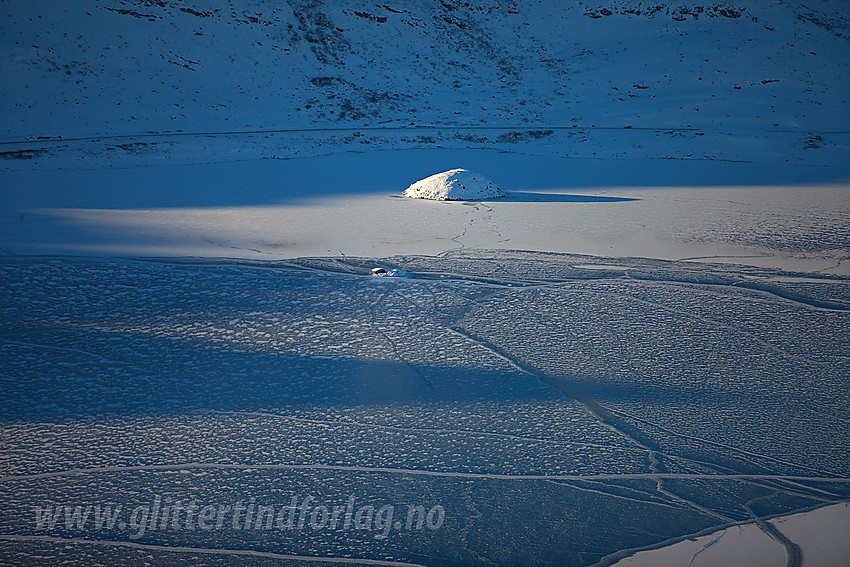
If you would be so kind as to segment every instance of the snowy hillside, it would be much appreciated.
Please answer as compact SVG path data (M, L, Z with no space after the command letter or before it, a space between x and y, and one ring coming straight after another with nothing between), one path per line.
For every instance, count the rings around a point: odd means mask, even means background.
M557 127L699 129L711 132L796 132L801 148L836 143L826 132L850 130L850 17L845 3L816 0L801 4L763 0L707 5L697 2L665 4L619 0L572 2L423 1L387 3L353 1L271 3L253 0L192 3L161 0L82 0L78 2L4 2L0 9L0 45L5 56L0 64L0 138L10 142L46 136L66 138L158 132L224 132L252 130L432 126L543 129L540 136ZM528 132L501 132L501 142L521 141ZM672 131L666 143L689 143ZM468 133L465 142L474 143L482 134Z

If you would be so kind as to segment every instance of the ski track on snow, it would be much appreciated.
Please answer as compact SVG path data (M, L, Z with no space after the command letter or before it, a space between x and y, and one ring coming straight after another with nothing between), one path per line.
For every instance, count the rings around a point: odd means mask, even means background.
M391 567L426 567L421 564L381 560L341 557L323 557L285 554L254 550L238 549L207 548L183 546L171 546L148 544L117 540L98 540L82 538L64 538L51 536L0 534L0 540L24 542L41 542L59 544L95 545L122 547L153 551L160 551L174 553L190 553L215 555L255 557L316 563L333 563L369 565Z
M68 469L56 471L0 477L0 482L11 482L28 481L48 478L110 473L126 473L142 471L163 471L201 469L236 470L252 471L257 470L317 470L362 473L394 474L420 476L517 481L536 481L559 480L575 481L590 480L656 480L660 479L744 481L755 480L769 480L850 484L850 478L840 477L817 477L786 475L750 474L655 473L607 473L582 475L560 474L513 474L481 473L411 469L320 464L249 464L188 462L172 464L113 466Z

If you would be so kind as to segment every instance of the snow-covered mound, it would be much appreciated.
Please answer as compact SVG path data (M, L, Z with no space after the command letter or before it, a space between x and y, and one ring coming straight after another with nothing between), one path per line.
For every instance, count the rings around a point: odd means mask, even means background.
M439 200L482 200L503 197L504 193L491 181L479 174L463 169L454 169L436 174L421 180L411 185L404 191L404 195L411 198Z

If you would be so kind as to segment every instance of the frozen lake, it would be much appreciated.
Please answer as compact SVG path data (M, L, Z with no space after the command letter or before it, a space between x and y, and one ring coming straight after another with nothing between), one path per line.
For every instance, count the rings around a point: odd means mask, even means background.
M566 158L550 155L557 146L529 144L520 154L490 149L406 149L352 153L324 138L332 154L280 160L254 157L245 161L227 161L225 149L209 150L219 160L214 163L169 163L176 151L153 149L141 156L116 156L99 146L91 164L81 152L67 149L53 157L12 162L0 178L12 190L0 207L0 248L16 254L237 257L268 260L312 256L388 257L398 254L438 255L456 249L501 249L669 259L706 258L796 270L850 274L846 260L850 233L850 165L747 163L649 158L632 160ZM402 198L402 191L415 180L460 164L489 173L508 197L476 202L439 202ZM244 147L251 139L220 141L226 147ZM652 141L654 133L637 133L637 140Z
M344 258L281 261L141 260L6 257L0 262L4 445L2 535L3 554L15 565L34 559L110 565L147 559L208 565L300 561L304 557L352 558L362 564L610 564L617 552L848 499L850 488L847 374L849 282L840 276L811 277L799 283L793 273L754 267L500 251L458 251L436 257L400 256L384 261ZM161 502L281 507L308 495L330 507L351 499L375 506L444 508L444 522L435 530L376 529L249 529L229 521L218 529L140 529L128 510ZM67 524L64 512L51 528L23 509L74 506L123 506L125 528ZM372 265L403 269L410 278L376 278L369 275ZM546 545L514 545L532 539Z

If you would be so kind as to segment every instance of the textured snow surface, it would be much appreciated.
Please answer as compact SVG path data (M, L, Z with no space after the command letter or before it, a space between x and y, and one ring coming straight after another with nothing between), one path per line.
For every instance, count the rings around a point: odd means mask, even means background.
M503 197L504 193L493 182L481 175L464 169L454 169L430 176L411 185L405 190L404 195L411 198L428 199L443 201L448 200L482 200Z
M154 565L175 565L197 549L215 550L183 564L211 567L251 565L251 552L362 560L344 565L512 565L582 567L610 565L632 550L651 549L670 540L684 542L685 556L678 562L649 561L655 567L682 566L730 525L850 500L850 358L850 278L811 275L804 281L782 271L695 263L534 253L464 250L433 257L301 259L282 262L207 260L114 260L99 258L0 256L0 421L3 431L0 490L0 565L140 565L139 554L155 553ZM150 506L154 496L204 507L244 503L281 508L294 496L317 498L312 506L344 506L351 495L361 504L394 506L403 521L407 503L445 507L445 525L437 531L393 530L384 540L373 529L236 529L230 521L215 530L160 528L134 541L129 530L88 527L34 527L36 505L124 505L123 522L137 506ZM755 529L750 543L733 528L693 562L692 566L747 565L752 545L782 566L783 547ZM847 514L829 517L836 529L828 532L816 516L770 521L809 558L846 537ZM374 278L369 272L376 264L409 276ZM132 542L161 546L155 550L125 547ZM727 549L732 560L706 561ZM713 534L692 547L688 538Z

